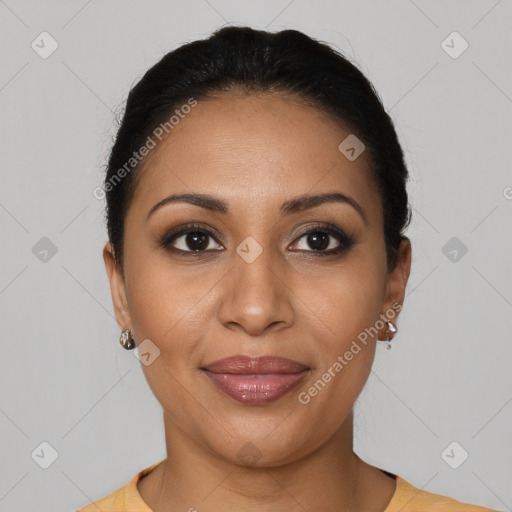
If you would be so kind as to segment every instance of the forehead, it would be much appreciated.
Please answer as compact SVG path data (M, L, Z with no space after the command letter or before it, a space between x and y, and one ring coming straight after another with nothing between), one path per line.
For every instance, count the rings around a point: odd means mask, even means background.
M264 94L245 96L223 93L205 101L199 101L188 113L181 116L166 138L159 142L152 157L138 172L142 172L130 209L148 212L155 203L173 193L208 193L217 195L233 205L233 210L264 202L267 208L279 207L287 198L308 193L318 193L336 190L352 196L359 203L367 203L366 209L375 209L380 203L377 190L370 174L369 156L366 150L354 160L349 160L338 147L351 133L350 129L323 112L313 108L296 98L282 94Z

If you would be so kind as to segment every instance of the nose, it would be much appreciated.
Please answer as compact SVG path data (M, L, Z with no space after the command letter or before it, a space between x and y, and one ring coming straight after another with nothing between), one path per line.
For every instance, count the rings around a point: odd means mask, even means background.
M226 327L232 330L239 330L251 336L262 336L271 331L275 332L288 327L292 325L294 316L293 303L293 292L286 283L286 277L282 262L275 258L271 250L265 249L254 261L248 262L238 255L234 255L232 269L223 281L221 299L221 304L218 310L219 321Z

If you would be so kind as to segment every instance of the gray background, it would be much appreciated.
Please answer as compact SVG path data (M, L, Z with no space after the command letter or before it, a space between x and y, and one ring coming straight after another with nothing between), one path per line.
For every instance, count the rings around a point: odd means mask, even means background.
M103 166L115 128L114 116L122 107L130 86L161 56L182 43L205 36L225 23L277 30L293 27L334 45L357 63L375 86L397 126L411 174L409 189L414 218L408 232L413 244L413 266L395 345L390 352L380 343L372 373L356 407L355 450L367 462L396 473L422 489L502 510L512 510L512 463L511 434L512 406L511 341L512 323L512 185L510 140L512 119L510 0L464 1L238 1L232 0L146 1L87 1L49 2L0 0L0 36L2 43L0 68L1 154L0 224L2 232L0 291L2 336L0 410L0 511L70 511L123 486L137 472L165 457L161 409L146 383L138 359L121 348L101 252L106 239L101 202L93 197L93 189L101 184ZM457 470L449 466L441 454L455 440L470 456ZM30 45L46 30L60 46L45 60ZM455 30L470 44L467 50L454 59L441 43ZM32 453L51 453L40 444L47 441L59 456L46 470L40 467ZM460 40L448 39L452 54L462 48ZM456 462L462 452L458 445L450 458ZM43 253L52 243L58 252Z

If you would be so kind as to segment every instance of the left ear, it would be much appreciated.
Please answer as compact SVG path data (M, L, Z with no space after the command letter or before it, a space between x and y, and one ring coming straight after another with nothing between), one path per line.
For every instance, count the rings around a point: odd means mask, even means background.
M383 309L382 313L383 317L387 317L395 326L400 311L404 301L406 287L410 274L412 254L411 241L407 238L400 243L397 258L397 263L394 269L388 273L385 298L383 304ZM379 340L386 340L387 324L379 333ZM389 314L390 311L395 311L395 316Z

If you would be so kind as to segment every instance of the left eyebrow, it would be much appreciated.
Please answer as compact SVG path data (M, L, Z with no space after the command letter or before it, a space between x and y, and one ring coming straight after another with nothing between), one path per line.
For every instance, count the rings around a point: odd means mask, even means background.
M367 218L364 211L360 205L351 197L339 192L330 192L316 195L304 195L293 198L284 202L280 208L281 216L286 216L319 206L325 203L336 202L350 205L359 213L366 225L368 224ZM228 204L219 198L205 194L187 193L189 194L174 194L165 198L153 206L147 215L147 219L157 210L167 204L177 202L186 202L206 209L217 213L228 214L229 210Z
M313 208L322 204L330 202L337 202L347 204L353 207L360 215L367 226L368 222L364 211L360 205L351 197L339 192L331 192L317 195L305 195L294 198L285 202L281 207L281 215L283 216L293 214L308 209Z

